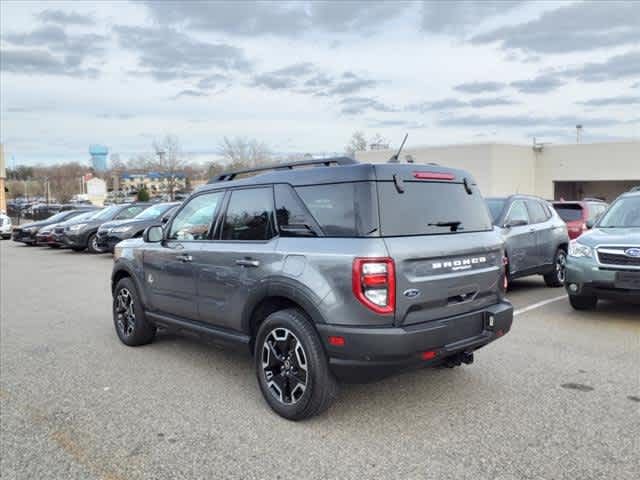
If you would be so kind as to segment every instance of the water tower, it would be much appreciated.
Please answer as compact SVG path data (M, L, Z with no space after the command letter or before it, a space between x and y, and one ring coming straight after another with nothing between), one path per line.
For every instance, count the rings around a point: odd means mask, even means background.
M107 168L107 162L108 148L103 145L94 144L89 146L89 152L91 156L91 161L93 169L97 172L104 172Z

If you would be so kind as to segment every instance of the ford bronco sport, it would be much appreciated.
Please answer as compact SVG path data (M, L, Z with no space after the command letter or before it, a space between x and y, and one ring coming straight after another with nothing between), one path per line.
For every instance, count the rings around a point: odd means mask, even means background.
M124 240L115 247L112 281L114 324L121 342L133 346L151 343L158 327L172 331L188 330L246 346L254 357L258 383L268 404L282 417L297 420L313 416L327 408L337 393L336 379L361 380L412 367L472 363L473 352L510 331L513 309L503 296L503 244L492 223L484 201L472 177L465 172L432 165L404 164L361 164L345 158L300 162L220 175L188 198L166 224L148 227L141 239Z

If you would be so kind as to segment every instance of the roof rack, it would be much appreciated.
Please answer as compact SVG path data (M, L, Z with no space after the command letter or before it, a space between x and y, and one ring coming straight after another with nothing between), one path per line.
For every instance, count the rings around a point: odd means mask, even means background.
M606 202L603 199L595 197L585 197L584 196L583 201L589 201L602 202Z
M340 166L357 164L357 161L348 157L330 157L332 158L317 159L266 165L268 166L259 167L248 169L225 172L208 181L209 184L223 181L229 181L234 180L237 175L276 170L291 170L295 168L314 165L317 166L327 166L336 165Z

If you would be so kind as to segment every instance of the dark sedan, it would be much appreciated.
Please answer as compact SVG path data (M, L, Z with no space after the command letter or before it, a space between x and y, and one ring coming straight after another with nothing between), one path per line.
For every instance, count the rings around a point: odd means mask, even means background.
M163 203L157 204L143 211L133 218L126 220L119 220L105 223L98 229L97 238L98 247L103 251L113 252L116 244L125 239L141 236L144 231L147 227L168 221L171 216L180 204L178 201L173 203Z
M88 219L83 219L68 223L65 227L63 236L65 245L76 251L82 251L86 249L92 253L100 253L102 252L97 243L97 231L102 224L115 220L123 220L132 218L150 206L150 203L127 203L114 205L104 208L102 211Z
M88 210L81 214L73 217L70 219L41 228L36 237L38 245L47 245L56 248L64 246L62 235L64 233L64 229L67 223L88 219L97 214L102 210L100 209L91 209L93 210Z
M13 228L13 240L15 241L24 243L28 245L33 245L37 244L37 235L40 230L45 227L68 220L88 211L96 209L92 207L90 208L81 208L73 210L62 211L44 220L23 225Z

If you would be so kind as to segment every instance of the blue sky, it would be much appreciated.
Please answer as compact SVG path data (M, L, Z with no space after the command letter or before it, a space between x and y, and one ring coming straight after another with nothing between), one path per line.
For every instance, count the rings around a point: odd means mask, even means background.
M215 152L222 136L248 136L265 142L276 152L340 152L354 130L380 134L395 145L407 131L412 146L478 142L530 143L533 136L549 142L572 142L576 123L583 123L585 142L640 137L640 2L439 1L411 2L229 2L119 1L33 2L4 0L0 5L0 134L9 162L26 163L86 160L89 143L104 143L124 157L149 150L151 141L167 133L178 135L186 152Z

